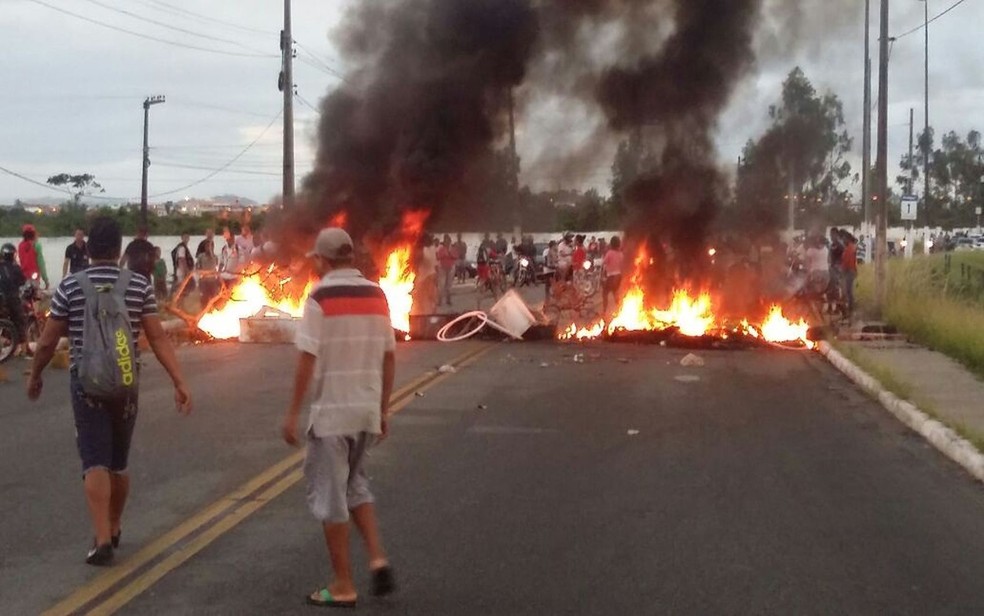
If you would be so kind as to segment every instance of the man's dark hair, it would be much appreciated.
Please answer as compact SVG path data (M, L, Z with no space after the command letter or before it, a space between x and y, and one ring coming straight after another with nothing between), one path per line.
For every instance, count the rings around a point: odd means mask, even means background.
M89 232L89 249L90 257L94 260L116 260L120 256L122 241L122 233L120 225L114 218L107 216L98 216L92 220Z

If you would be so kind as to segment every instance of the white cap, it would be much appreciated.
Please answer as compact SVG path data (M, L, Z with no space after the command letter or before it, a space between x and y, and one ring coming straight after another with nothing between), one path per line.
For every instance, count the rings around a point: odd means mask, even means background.
M346 231L340 228L326 228L319 232L314 245L314 250L308 253L309 257L317 255L329 259L341 259L353 256L354 249L352 239Z

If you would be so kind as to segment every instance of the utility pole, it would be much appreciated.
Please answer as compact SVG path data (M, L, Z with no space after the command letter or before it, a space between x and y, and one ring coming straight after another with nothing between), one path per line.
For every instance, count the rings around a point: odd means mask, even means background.
M284 94L283 109L283 205L285 209L293 208L295 201L294 148L293 113L293 103L294 89L292 64L294 52L291 17L291 0L284 0L284 27L281 33L282 68L279 81L279 88Z
M864 67L864 92L863 99L864 111L863 115L862 160L862 196L863 226L865 234L870 232L871 218L870 206L871 202L871 184L870 180L871 158L871 68L870 41L870 0L865 0Z
M152 105L161 104L165 102L165 96L161 95L146 98L143 104L144 113L143 132L143 148L142 175L141 194L140 225L146 227L148 223L148 172L150 164L149 151L149 110Z
M881 0L880 46L879 55L879 82L877 151L876 174L876 195L878 203L876 211L875 277L876 299L876 309L879 315L883 312L886 302L887 221L888 213L888 181L887 166L888 144L888 89L889 20L889 0Z
M910 108L909 137L909 158L910 178L909 178L907 194L909 195L913 195L915 190L916 168L914 158L914 108Z
M924 153L924 183L925 185L924 204L926 211L926 220L929 226L935 222L930 203L930 177L929 170L930 166L929 129L929 22L929 0L922 0L924 3L924 13L925 17L924 30L925 49L924 62L924 81L925 85L924 94L924 109L925 113L924 132L926 143L926 150Z

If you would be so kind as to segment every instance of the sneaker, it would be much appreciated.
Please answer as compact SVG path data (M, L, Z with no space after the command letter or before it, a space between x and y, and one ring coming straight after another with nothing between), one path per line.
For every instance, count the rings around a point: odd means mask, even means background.
M100 546L93 546L88 553L86 559L86 564L94 566L107 566L111 564L113 560L113 549L111 544L105 544Z

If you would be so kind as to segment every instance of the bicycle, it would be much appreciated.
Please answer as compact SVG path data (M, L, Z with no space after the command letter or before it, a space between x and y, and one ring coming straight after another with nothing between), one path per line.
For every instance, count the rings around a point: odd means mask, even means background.
M0 365L12 357L18 345L16 342L17 338L16 329L12 321L5 319L0 319Z

